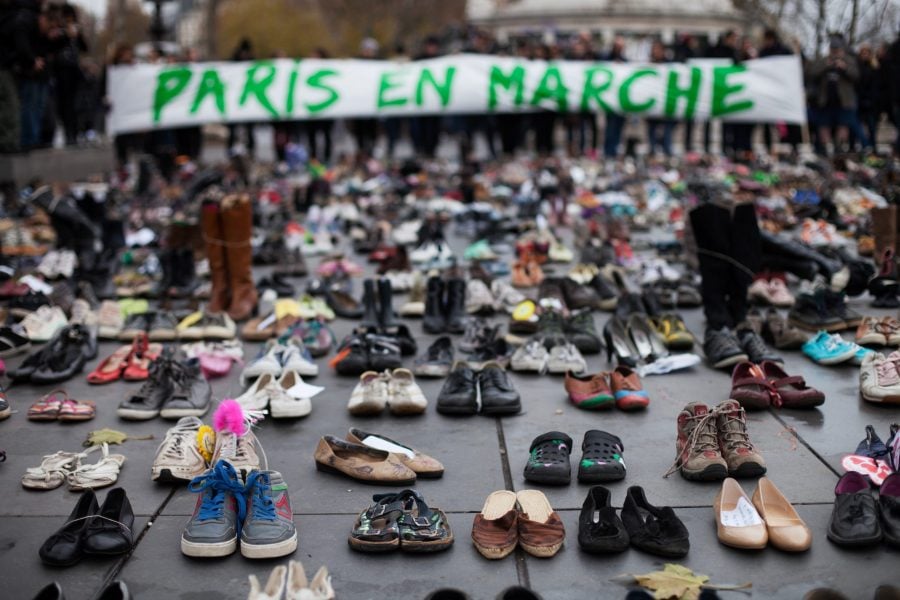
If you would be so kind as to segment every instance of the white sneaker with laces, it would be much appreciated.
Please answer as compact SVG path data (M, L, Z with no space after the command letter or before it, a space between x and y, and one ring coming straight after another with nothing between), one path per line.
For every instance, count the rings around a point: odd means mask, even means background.
M29 338L33 342L45 342L49 340L61 329L67 325L67 320L65 315L59 307L50 307L46 305L40 307L35 311L24 318L21 323Z
M425 412L428 402L421 388L416 384L414 375L410 370L403 368L394 369L388 384L388 391L389 395L388 402L392 414L402 415L421 414Z
M533 372L542 373L546 370L549 354L544 345L540 340L532 339L515 351L510 360L510 367L513 371L522 372Z
M268 374L276 378L280 376L283 370L280 358L280 353L286 349L271 339L266 345L263 352L255 359L243 369L240 379L241 385L247 385L249 380Z
M158 448L151 469L151 477L152 481L172 482L189 481L206 471L208 465L198 449L197 434L203 422L197 417L188 416L182 418L172 427L168 431L163 441Z
M254 382L244 393L235 399L243 408L249 410L262 411L266 409L270 399L270 389L277 385L277 377L265 372L258 378Z
M367 371L360 376L360 380L352 392L348 405L348 411L355 416L380 414L386 407L389 395L388 385L390 376L372 371Z
M586 369L586 362L577 347L570 343L559 344L551 348L548 361L547 371L552 374L564 374L568 371L575 373L583 373Z
M319 373L319 367L312 359L308 351L304 348L299 347L290 340L281 353L281 365L283 372L291 371L296 371L299 375L307 377L316 377Z

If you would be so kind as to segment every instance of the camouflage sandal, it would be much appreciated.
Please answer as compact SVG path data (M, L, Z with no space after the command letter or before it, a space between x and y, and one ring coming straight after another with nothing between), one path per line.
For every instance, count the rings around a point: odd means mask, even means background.
M404 508L403 513L399 520L400 540L400 547L402 551L418 553L436 552L445 550L453 544L454 539L446 515L439 509L429 507L422 496L414 490L405 490L399 494L403 498Z
M386 552L400 548L400 527L398 521L403 514L404 504L400 494L389 493L387 494L377 494L372 497L375 503L360 514L352 530L348 541L350 546L355 550L363 552Z

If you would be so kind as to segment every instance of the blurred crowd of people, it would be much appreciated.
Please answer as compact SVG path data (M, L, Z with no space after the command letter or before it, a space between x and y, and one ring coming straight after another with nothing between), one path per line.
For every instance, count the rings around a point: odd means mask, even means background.
M80 28L77 9L67 4L46 4L38 0L0 0L0 151L8 152L50 145L59 126L67 145L91 141L103 128L105 73L86 56L88 46ZM710 123L587 112L562 114L542 111L528 114L485 114L346 120L346 126L360 155L372 155L379 137L385 138L387 155L392 157L399 141L408 136L418 155L433 156L443 135L459 141L464 157L471 151L475 134L483 134L491 156L511 155L526 148L545 155L561 149L573 155L612 157L634 152L642 141L650 153L671 155L677 149L711 152L715 135ZM873 151L884 123L900 124L900 39L874 49L865 44L853 49L838 35L834 35L824 58L803 60L810 141L817 152ZM483 30L469 26L455 26L422 40L413 53L401 45L387 50L371 37L361 41L358 59L420 60L458 52L511 55L531 60L559 59L627 62L682 62L700 59L727 59L737 63L755 58L796 53L770 29L757 41L733 31L724 31L715 42L688 34L667 45L657 39L631 39L618 36L602 47L589 32L555 37L552 42L539 35L502 43ZM202 148L202 135L199 126L118 136L115 151L123 163L134 150L149 152L168 162L177 154L196 159ZM720 151L735 158L751 154L758 132L767 149L780 142L796 149L804 139L801 126L782 123L721 123ZM274 123L276 152L281 160L289 144L302 142L310 156L326 161L334 159L333 119ZM256 149L253 124L229 126L228 149L252 155ZM140 60L144 62L199 61L195 49L166 53L156 47ZM110 58L109 64L133 64L137 59L132 46L119 46ZM233 61L259 58L249 40L242 40L232 55ZM317 48L312 57L330 58L328 51ZM892 145L900 153L900 133Z

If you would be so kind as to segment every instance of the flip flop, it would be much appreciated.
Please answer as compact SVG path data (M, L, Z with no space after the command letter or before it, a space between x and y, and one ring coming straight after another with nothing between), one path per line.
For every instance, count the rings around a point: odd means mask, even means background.
M842 467L848 472L856 472L868 477L874 485L880 486L886 477L890 475L893 471L888 463L884 461L858 455L845 455L841 462Z

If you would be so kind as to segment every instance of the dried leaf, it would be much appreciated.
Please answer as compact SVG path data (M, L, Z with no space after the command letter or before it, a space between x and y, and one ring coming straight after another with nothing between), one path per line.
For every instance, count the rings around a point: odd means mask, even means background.
M125 433L115 430L107 428L102 429L89 432L88 436L83 445L87 447L98 445L102 445L103 443L112 444L121 444L129 438Z
M695 600L699 597L701 586L709 580L708 576L695 574L689 569L679 564L666 563L663 570L634 576L637 584L654 591L654 599L659 600L675 599L680 600Z

